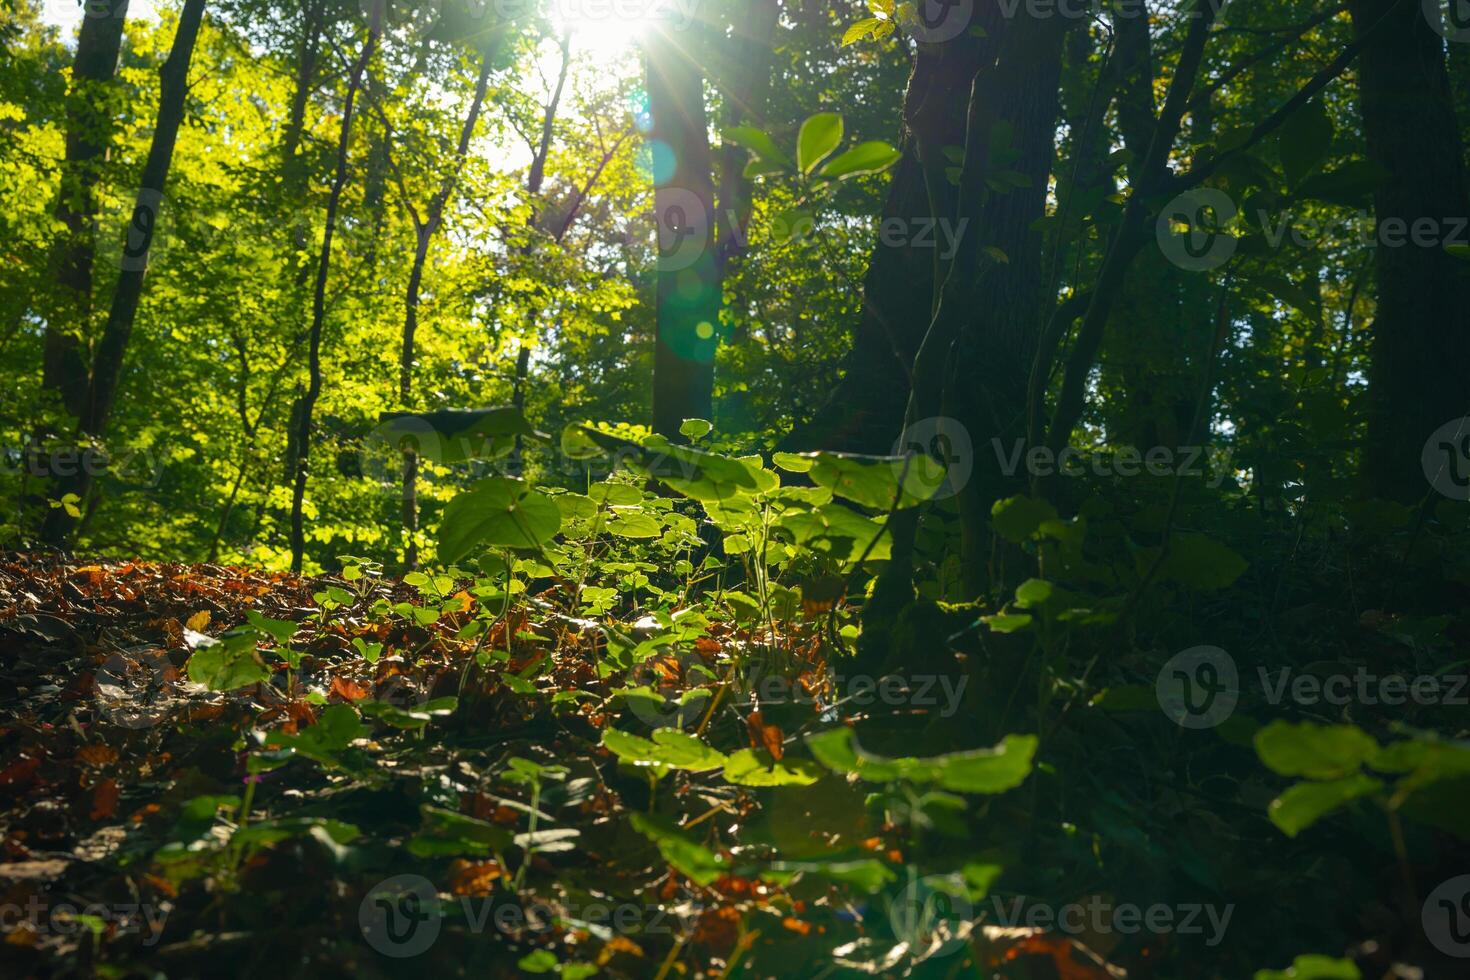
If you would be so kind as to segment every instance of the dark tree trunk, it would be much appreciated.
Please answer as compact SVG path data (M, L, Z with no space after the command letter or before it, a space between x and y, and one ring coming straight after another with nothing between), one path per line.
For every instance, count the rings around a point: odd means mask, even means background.
M81 21L66 108L67 127L61 184L54 215L66 227L52 247L51 264L58 289L56 300L51 309L44 338L43 386L58 393L67 413L78 418L83 411L88 381L85 340L92 310L93 272L98 201L95 193L113 128L114 109L109 97L118 62L128 0L111 0L108 11L89 12Z
M1380 244L1375 251L1377 306L1372 326L1367 435L1360 470L1367 493L1406 502L1420 500L1429 490L1422 471L1421 453L1432 432L1470 412L1470 305L1464 301L1470 284L1470 265L1446 252L1443 238L1457 217L1467 215L1467 190L1464 157L1445 65L1444 42L1421 13L1421 4L1386 0L1350 0L1356 35L1371 35L1362 51L1358 76L1363 122L1370 159L1388 172L1374 192ZM1415 225L1432 230L1415 242Z
M310 441L313 411L322 386L320 347L326 309L326 291L336 219L346 181L353 110L364 72L376 46L381 28L382 6L374 4L371 24L360 55L352 67L346 93L337 149L335 174L328 198L323 236L316 273L311 324L308 332L309 352L309 378L307 390L294 414L295 466L290 523L291 529L292 571L299 573L303 565L305 543L304 524L304 500L309 471Z
M910 392L910 370L929 324L936 290L934 249L913 247L911 236L877 236L863 285L863 307L839 384L816 417L781 440L780 448L795 451L819 449L871 453L890 453L901 432ZM964 144L967 100L971 82L980 64L980 44L967 36L940 46L923 46L917 54L904 99L904 129L900 139L901 158L893 171L878 228L886 222L903 222L908 228L916 219L951 215L952 199L947 183L938 188L946 205L936 209L930 199L920 159L919 132L936 147Z
M679 429L685 418L711 419L715 354L718 347L722 286L715 247L714 188L702 76L688 47L691 32L676 34L664 26L654 27L646 44L647 73L658 241L656 288L657 319L652 394L653 431L680 440Z
M778 0L753 0L747 8L742 8L732 27L732 33L721 47L723 64L717 81L723 100L721 121L725 131L745 123L761 128L770 89L774 39L780 12ZM749 223L753 208L752 182L743 173L749 153L737 143L723 139L719 155L718 232L718 259L722 281L728 277L747 249Z
M141 182L123 250L120 272L108 317L95 354L78 427L78 443L102 439L113 407L125 356L142 293L151 244L178 135L185 112L189 70L206 0L185 0L169 56L160 69L161 98L150 149L142 171ZM47 543L61 545L75 526L64 508L54 508L48 513L42 536ZM92 467L83 465L66 483L62 493L74 493L85 501L91 488Z
M421 285L429 248L456 186L484 101L493 58L487 53L482 60L471 103L462 127L450 172L445 173L421 223L415 211L411 211L415 220L416 246L408 283L400 356L400 402L404 411L411 410L412 380ZM402 515L406 539L404 556L406 569L415 569L418 563L415 537L418 527L416 484L418 457L414 450L404 452L402 492Z

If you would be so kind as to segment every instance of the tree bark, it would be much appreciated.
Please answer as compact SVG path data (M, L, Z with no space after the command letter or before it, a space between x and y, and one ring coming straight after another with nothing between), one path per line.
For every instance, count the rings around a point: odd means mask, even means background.
M1470 265L1446 252L1443 237L1468 210L1464 154L1447 75L1443 40L1421 13L1421 4L1384 0L1350 0L1355 34L1370 37L1362 52L1358 75L1361 110L1369 157L1387 172L1375 190L1376 219L1381 233L1375 256L1378 307L1371 328L1367 435L1360 467L1364 489L1374 496L1406 502L1418 501L1428 493L1420 456L1430 435L1445 424L1470 413L1470 305L1463 301L1470 283ZM1403 222L1402 245L1384 229L1389 222ZM1417 226L1434 230L1428 238L1412 234Z
M711 419L713 412L713 382L722 300L722 285L715 247L714 188L702 76L687 46L693 32L676 33L664 25L656 25L645 43L649 108L652 120L649 136L653 157L658 250L656 282L656 330L652 397L653 431L679 441L681 424L685 418Z
M92 311L93 266L95 259L98 210L96 191L113 129L114 110L109 97L117 66L129 0L111 0L106 11L91 12L91 4L81 23L66 106L67 127L61 185L53 214L67 229L54 242L50 259L59 294L46 324L43 355L43 387L56 392L69 416L79 417L85 404L88 379L85 339Z
M440 185L430 202L422 222L410 203L410 212L414 219L416 244L407 290L400 356L400 402L404 411L411 411L411 395L420 290L430 244L439 227L458 180L484 101L492 64L491 54L484 54L482 59L471 103L462 126L451 168L441 179ZM418 563L415 537L418 527L416 481L419 455L411 449L405 451L402 487L402 516L406 538L404 556L406 569L415 569Z
M171 50L160 70L161 99L149 153L145 162L122 256L122 265L108 317L94 357L78 427L78 443L102 439L113 407L125 356L142 293L149 254L179 130L183 120L188 86L188 73L204 10L205 0L185 0ZM75 524L63 507L49 510L42 535L47 543L61 545L69 536ZM92 487L92 467L84 464L66 481L62 491L86 500Z
M300 574L303 566L305 544L304 525L304 500L309 471L310 439L313 411L322 387L320 348L325 315L326 286L328 278L336 219L347 178L349 147L354 105L367 64L375 50L381 28L382 4L373 4L371 22L361 53L351 69L344 105L337 149L335 174L328 198L323 236L316 273L311 324L309 330L309 383L295 416L295 466L290 523L291 527L292 571Z

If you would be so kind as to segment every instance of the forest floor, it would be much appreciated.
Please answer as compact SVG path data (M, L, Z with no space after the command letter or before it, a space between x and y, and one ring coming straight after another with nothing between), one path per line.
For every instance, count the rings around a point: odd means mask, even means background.
M213 566L0 555L0 910L0 971L7 975L394 975L435 971L456 975L728 976L759 963L758 975L815 976L837 965L882 974L917 955L945 968L1078 980L1125 975L1077 938L1025 926L976 925L969 916L933 914L935 892L899 888L907 903L868 899L906 865L906 835L868 815L860 786L781 757L803 723L734 711L712 679L724 648L777 639L728 622L705 623L686 655L643 658L638 676L606 670L609 633L531 596L521 612L468 631L481 602L459 582L437 592L376 576L308 578ZM695 686L714 696L683 701L702 715L698 731L728 750L692 760L671 754L638 761L638 746L611 754L602 735L651 685L667 696L634 712L646 722ZM797 681L816 686L819 615L795 618L779 644ZM801 710L812 724L831 708L817 689ZM621 625L634 638L672 625L644 619ZM250 614L256 629L243 649L238 640ZM195 683L235 671L235 683Z

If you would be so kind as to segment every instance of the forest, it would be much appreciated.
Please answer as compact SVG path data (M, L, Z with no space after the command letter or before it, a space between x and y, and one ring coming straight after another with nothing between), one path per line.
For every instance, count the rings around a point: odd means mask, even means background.
M994 978L998 980L1441 980L1470 969L1470 0L0 0L0 975L18 977Z

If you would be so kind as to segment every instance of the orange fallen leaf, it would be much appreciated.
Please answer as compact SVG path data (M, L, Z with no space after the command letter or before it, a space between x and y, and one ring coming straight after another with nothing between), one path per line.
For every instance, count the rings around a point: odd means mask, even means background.
M754 748L764 748L774 760L780 761L784 753L783 734L779 726L765 723L760 710L751 712L747 719L747 724Z
M334 694L346 701L351 702L366 699L370 693L360 685L353 681L336 675L330 683L329 694Z
M117 761L119 757L118 751L113 747L101 744L89 744L77 750L77 760L84 765L96 768L101 768Z
M211 618L211 612L207 609L194 614L187 619L185 625L188 629L197 632L201 632L209 625Z
M502 866L495 860L473 861L458 859L451 864L449 871L449 890L456 895L482 897L486 896L493 890L495 881L505 877L505 872Z
M111 818L115 814L120 792L118 784L113 778L109 777L101 781L93 790L90 818L95 821Z

